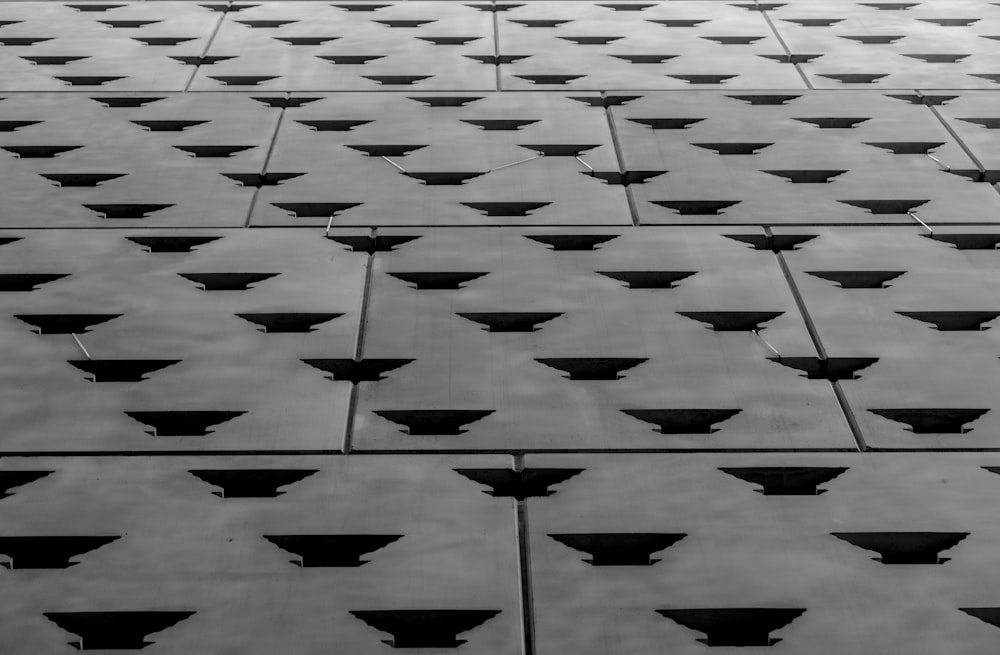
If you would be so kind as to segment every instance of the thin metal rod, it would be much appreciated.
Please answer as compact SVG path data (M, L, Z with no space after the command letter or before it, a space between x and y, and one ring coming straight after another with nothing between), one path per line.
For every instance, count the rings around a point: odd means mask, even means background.
M329 237L329 233L331 229L333 218L334 220L334 216L335 215L331 214L328 220L328 222L326 226L325 236Z
M585 166L589 171L594 172L595 169L586 162L580 157L575 155L575 159Z
M508 164L504 165L491 169L486 172L493 172L528 162L543 157L545 153L539 153L538 155Z
M404 173L408 172L402 167L385 156L381 156L381 158L396 168L400 171Z
M913 212L910 210L907 214L925 228L929 233L933 235L933 229L929 226L923 221Z
M76 334L71 334L72 337L89 361L93 359L82 343Z
M752 330L751 332L776 356L780 358L781 356L779 352L766 340L761 336L758 330Z
M925 153L928 158L929 158L941 166L945 171L949 172L951 171L951 167L929 153Z

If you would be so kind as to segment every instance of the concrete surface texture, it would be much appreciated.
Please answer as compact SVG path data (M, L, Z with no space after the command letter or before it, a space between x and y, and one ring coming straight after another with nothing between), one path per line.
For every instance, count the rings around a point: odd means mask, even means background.
M986 655L1000 650L996 504L1000 498L1000 348L994 327L1000 316L1000 4L983 0L490 0L0 1L0 583L0 654L139 652L160 655L464 653L500 655L803 654Z

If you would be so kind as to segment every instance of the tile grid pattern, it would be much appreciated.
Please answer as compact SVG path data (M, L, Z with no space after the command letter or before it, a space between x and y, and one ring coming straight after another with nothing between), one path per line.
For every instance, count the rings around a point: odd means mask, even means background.
M1000 459L996 398L1000 168L997 163L1000 4L975 0L853 3L841 0L604 2L119 2L0 2L0 299L4 309L0 456L0 554L6 557L3 652L135 651L158 653L388 652L388 648L501 653L798 652L988 653L1000 638L1000 604L989 572Z

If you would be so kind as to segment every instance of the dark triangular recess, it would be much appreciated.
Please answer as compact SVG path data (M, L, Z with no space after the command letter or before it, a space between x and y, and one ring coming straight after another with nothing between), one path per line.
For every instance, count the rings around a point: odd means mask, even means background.
M35 158L52 158L64 153L85 147L81 145L70 145L62 146L58 145L18 146L11 146L0 146L1 149L11 153L22 159Z
M730 311L726 312L676 312L680 315L710 325L714 331L758 331L764 329L764 324L780 316L785 312L761 312L739 311Z
M969 54L946 54L934 53L932 54L901 54L903 56L919 60L928 63L957 63L970 56Z
M177 149L190 154L197 158L227 158L239 152L241 152L257 147L253 145L185 145L181 146L171 146Z
M279 273L177 273L182 277L191 281L200 286L206 291L244 291L249 289L251 285L279 275Z
M430 271L428 272L390 272L388 275L413 285L417 290L452 290L464 288L463 284L487 275L487 272L460 272Z
M21 56L20 58L36 65L65 65L72 62L89 58L89 56Z
M804 18L800 19L782 19L783 21L797 24L803 27L826 27L831 26L843 21L845 19L839 18L828 19L820 18Z
M99 187L101 183L123 177L127 175L126 173L39 173L40 176L53 182L60 187Z
M1000 232L991 234L987 233L983 234L968 233L962 234L946 234L936 233L932 235L921 235L923 236L938 241L947 243L959 250L995 250L1000 242Z
M485 326L488 332L531 332L539 330L539 325L563 315L561 312L496 312L492 313L457 313L458 316Z
M622 412L634 418L657 426L662 434L711 434L719 431L714 425L726 421L740 413L742 409L623 409Z
M610 95L600 96L596 95L594 96L576 97L568 96L569 99L585 104L592 107L607 109L614 106L623 106L643 96Z
M586 75L560 75L550 74L548 75L515 75L514 77L528 81L534 84L549 85L565 85L572 81L586 77Z
M386 379L383 374L406 365L414 361L413 359L370 358L359 360L344 358L330 358L326 359L301 359L303 363L330 374L329 378L335 381L348 381L354 384L369 381L378 381Z
M134 120L129 121L152 132L168 132L183 131L189 128L211 122L207 120Z
M762 170L761 172L786 179L791 183L800 184L809 184L830 183L832 179L848 172L848 170L826 170L813 169L809 170Z
M137 382L147 380L146 374L163 369L181 362L181 360L142 360L138 359L126 360L71 360L67 362L78 369L85 372L93 382Z
M69 274L21 273L23 274L0 274L0 292L28 292L36 290L37 286L49 283L69 276Z
M153 97L148 96L144 97L91 97L91 99L109 108L133 108L144 107L149 104L165 99L165 97Z
M228 86L256 86L263 82L278 79L279 76L267 76L231 75L229 76L208 76L209 78Z
M558 157L562 156L571 157L577 157L588 151L600 146L600 144L583 145L567 144L518 144L519 146L536 152L542 155L550 157Z
M569 19L524 19L522 20L508 19L508 22L519 24L531 28L553 28L573 21Z
M268 333L306 333L315 331L314 327L343 316L343 313L240 313L236 316L261 327L261 331Z
M892 214L906 214L927 203L929 199L867 199L865 200L838 200L838 202L862 209L867 210L869 213L877 215Z
M959 176L967 178L976 183L982 183L995 184L1000 183L1000 169L985 170L973 169L951 169L946 172Z
M411 85L417 82L434 77L429 75L424 76L410 75L382 75L376 76L361 76L381 85Z
M336 36L299 36L295 37L271 37L292 46L317 46L324 45L329 42L341 38Z
M152 253L187 253L200 246L223 238L218 236L133 236L124 238L143 247Z
M460 45L464 45L482 38L481 36L429 36L427 37L416 37L417 39L429 42L434 45L442 45L447 46Z
M618 380L624 377L621 373L647 361L647 358L536 358L535 361L554 369L567 373L570 380Z
M362 205L364 203L324 202L304 202L300 203L292 202L284 202L280 203L270 203L274 206L288 212L297 218L326 218L335 216L339 213Z
M953 26L962 27L971 25L979 21L981 18L917 18L917 20L934 24L941 26Z
M675 201L650 201L651 203L664 208L673 210L680 215L719 215L724 210L740 203L740 200L679 200Z
M69 643L80 650L125 649L141 649L154 643L144 640L148 635L162 631L194 615L195 611L115 611L111 612L47 612L43 615L62 629L79 637L79 641Z
M291 97L276 96L272 97L251 97L251 99L273 108L298 108L321 99L320 97Z
M287 173L270 172L266 173L220 173L221 175L238 183L244 187L259 188L267 186L277 186L287 180L297 178L307 174L303 172L291 172Z
M442 609L416 609L412 610L350 611L352 615L375 629L391 634L394 638L383 642L395 648L455 648L466 642L457 639L457 635L477 627L499 614L502 610Z
M109 82L125 79L125 76L54 76L54 78L64 82L72 86L101 86Z
M605 45L626 37L620 36L557 36L558 39L569 41L578 45Z
M30 46L35 44L53 40L54 37L0 37L0 45L5 46Z
M278 28L288 24L299 22L296 20L236 20L235 22L251 28L263 28L265 29Z
M785 105L792 101L801 97L800 95L785 95L769 94L765 95L756 94L752 95L727 95L726 97L744 102L748 104L757 106L780 105Z
M634 171L617 172L617 171L604 172L600 171L580 171L582 174L597 178L610 185L629 186L632 184L643 184L647 181L663 175L669 172L665 170L638 170Z
M693 271L597 271L598 274L623 282L631 289L674 289L676 283L697 273Z
M530 215L530 212L534 211L552 204L551 202L515 202L462 202L461 204L473 209L481 212L488 216L494 216L509 217L514 216L521 217Z
M851 129L862 123L872 119L869 117L793 117L793 120L810 124L822 129Z
M430 107L463 107L473 102L484 99L481 97L459 96L424 96L420 97L409 97L409 99L422 103Z
M922 94L887 94L886 97L897 99L913 104L917 105L934 106L945 105L950 101L960 96L954 95L926 95Z
M451 185L455 186L464 184L467 181L481 176L486 174L486 172L420 172L408 171L403 174L409 177L418 180L424 184L430 186L436 186Z
M820 74L819 76L838 81L845 84L871 84L887 76L889 74L859 74Z
M786 626L804 613L806 609L753 607L749 608L662 609L654 610L659 614L683 626L706 634L707 638L697 640L709 646L734 646L738 647L759 646L772 646L782 640L770 637L770 633Z
M598 3L597 6L614 10L615 11L641 11L656 6L655 4L644 4L632 3L620 4L614 3L604 4Z
M821 359L817 357L770 357L768 359L784 366L804 372L807 379L819 379L831 381L855 380L860 378L857 372L867 368L878 362L878 358L870 357L837 357Z
M126 5L116 4L82 4L78 5L68 4L64 6L74 9L81 12L102 12L122 7Z
M819 235L801 235L779 234L775 235L755 234L729 234L723 236L727 238L749 244L756 250L778 252L797 250L799 245L815 239Z
M549 488L566 481L584 472L585 469L555 468L527 468L520 471L508 469L454 469L455 472L473 481L491 488L487 494L496 497L510 497L520 501L533 497L547 497L557 492Z
M944 142L865 142L866 145L886 150L894 154L899 155L921 154L925 155L930 153L931 151L944 145Z
M502 119L480 120L470 120L462 119L462 122L476 126L486 131L513 131L518 130L522 127L539 122L538 120L526 119Z
M912 408L900 408L896 409L869 409L868 411L884 418L911 426L909 431L918 434L964 434L970 432L974 428L966 428L965 425L977 420L990 411L989 409L929 408L916 409Z
M765 495L801 495L810 496L824 494L827 490L817 488L819 484L824 484L836 478L848 470L844 467L802 467L787 466L783 467L726 467L718 469L741 480L763 487L757 491Z
M0 246L7 245L21 240L24 237L0 237Z
M995 627L1000 627L1000 607L979 607L977 608L959 608L960 611L978 619Z
M43 478L55 472L48 470L41 471L37 470L32 471L28 470L24 471L7 470L5 471L0 471L0 499L6 498L13 495L11 490L21 486L26 485Z
M720 155L753 155L757 154L762 150L774 144L773 143L761 142L733 142L723 143L692 143L691 145L701 148L711 150Z
M684 533L576 533L574 534L548 534L549 537L573 549L589 554L592 559L583 560L595 566L651 566L660 560L650 558L652 554L670 547L688 535Z
M391 28L416 28L431 23L436 22L436 19L427 19L423 20L419 19L406 19L402 20L374 20L373 22L378 23Z
M236 58L236 56L220 56L171 56L170 58L182 64L194 66L210 65Z
M211 5L201 4L199 6L211 11L223 13L230 12L237 12L248 8L252 8L259 5L255 5L245 4L241 5L223 4Z
M370 120L297 120L296 122L321 132L328 131L343 132L352 130L354 128L374 122Z
M907 10L918 5L920 3L859 3L861 5L884 11L894 11Z
M317 57L336 65L362 65L385 57L385 55L317 55Z
M400 145L378 144L376 145L346 145L347 148L361 152L370 157L400 157L408 155L410 153L427 147L427 145Z
M561 234L559 235L523 235L527 238L551 247L553 251L594 251L597 247L620 236L616 234Z
M647 22L655 23L670 28L690 28L697 27L702 24L710 21L712 19L647 19Z
M139 36L130 38L148 46L175 46L181 43L195 40L198 37L137 37Z
M704 118L627 118L628 121L647 126L654 130L677 129L684 129L690 126L701 122L705 120Z
M65 569L75 565L70 559L94 550L118 540L120 536L22 536L18 537L0 537L0 553L9 557L10 561L2 565L11 570L34 569Z
M759 54L757 56L781 63L794 64L806 64L811 63L816 59L823 56L822 54Z
M684 81L690 84L721 84L733 78L737 77L737 75L707 74L671 74L666 76L668 77Z
M980 331L990 329L982 324L995 320L1000 315L1000 311L897 311L896 313L909 318L931 324L939 331Z
M990 130L1000 129L1000 118L958 118L958 120L975 124Z
M15 120L4 120L0 122L0 132L13 132L25 127L41 124L45 121Z
M206 436L214 431L210 428L243 415L247 411L126 411L125 414L131 418L152 428L149 432L154 436Z
M335 4L330 5L348 11L358 11L371 12L391 6L387 4L370 4L353 3L349 4Z
M387 420L405 427L404 433L415 436L432 435L458 435L468 432L461 427L480 420L494 413L495 410L377 410L372 412Z
M701 36L700 38L715 42L721 45L749 45L765 38L765 36Z
M965 539L970 533L928 532L839 532L830 534L857 547L879 553L880 558L873 558L885 564L942 564L949 559L938 556L941 551L950 549Z
M499 65L512 64L524 59L531 57L533 55L462 55L465 57L487 65Z
M358 567L368 562L360 557L385 547L399 539L404 535L323 534L325 535L263 535L264 539L285 551L299 556L299 560L292 560L292 563L303 568L320 567Z
M13 316L23 322L33 326L39 334L82 334L88 332L90 327L103 323L122 316L121 314L21 314Z
M842 38L859 42L863 44L872 45L892 44L901 39L904 38L904 35L837 35Z
M381 235L374 237L357 235L359 236L330 236L328 239L349 247L355 252L364 252L372 256L377 252L388 252L393 251L399 246L420 238L418 235Z
M147 218L148 214L160 211L175 206L172 204L151 204L121 203L119 204L84 204L83 206L98 214L103 218L108 219L140 219Z
M903 275L906 271L804 271L809 275L833 282L846 289L863 288L887 288L886 282L890 281Z
M285 494L279 488L296 483L318 472L318 469L195 469L188 472L204 482L222 489L211 493L222 498L273 498Z

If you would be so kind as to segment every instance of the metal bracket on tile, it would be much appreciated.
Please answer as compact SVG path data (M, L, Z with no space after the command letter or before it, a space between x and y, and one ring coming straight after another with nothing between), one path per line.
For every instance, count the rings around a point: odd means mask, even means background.
M586 162L580 157L578 156L573 157L579 162L585 166L591 173L594 173L595 169Z
M400 171L404 173L408 172L402 167L388 158L387 156L381 156L381 158Z
M922 226L932 235L934 234L933 229L929 226L923 221L912 211L908 211L907 214L916 221Z
M776 357L781 358L781 354L766 340L762 337L758 330L752 330L751 333L766 347L772 352L773 352Z
M944 163L933 155L929 153L925 153L928 158L929 158L941 166L945 171L950 172L952 170L950 166Z
M74 340L88 360L92 360L91 356L80 340L75 333L71 333L71 335Z

